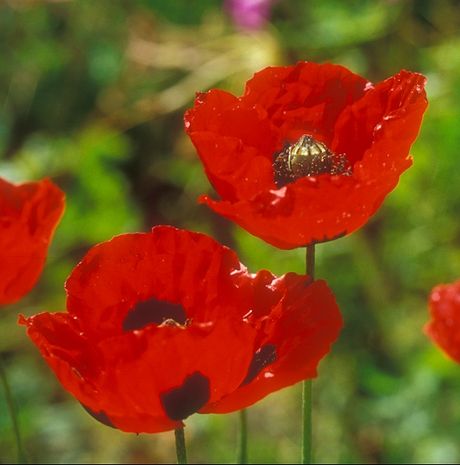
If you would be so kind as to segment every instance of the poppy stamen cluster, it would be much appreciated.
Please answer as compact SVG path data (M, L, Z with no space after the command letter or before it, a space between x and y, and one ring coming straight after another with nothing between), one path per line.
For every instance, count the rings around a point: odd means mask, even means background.
M314 176L323 174L338 175L351 175L352 171L346 156L342 154L337 155L323 143L308 135L302 135L295 143L285 147L282 152L275 154L273 166L274 170L275 182L278 187L282 187L289 183L293 182L306 176Z

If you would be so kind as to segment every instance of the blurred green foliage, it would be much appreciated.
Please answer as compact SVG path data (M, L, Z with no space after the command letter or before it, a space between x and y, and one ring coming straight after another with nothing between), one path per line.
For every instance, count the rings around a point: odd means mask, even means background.
M251 74L265 66L305 60L338 62L373 80L381 80L403 68L427 74L430 105L419 139L413 148L414 164L371 222L356 234L318 247L318 275L331 282L347 324L331 355L321 363L319 379L314 383L314 433L316 462L367 463L460 462L460 367L446 359L426 338L421 330L428 317L426 299L434 284L455 280L460 274L460 171L457 166L460 143L460 8L456 0L280 0L274 5L270 23L260 31L244 32L233 26L220 1L203 0L53 0L4 0L0 6L0 175L14 181L51 177L67 192L67 211L55 237L44 275L36 289L20 303L2 311L0 318L0 351L6 360L30 459L35 462L167 462L174 459L172 434L131 436L105 427L92 420L68 394L64 392L16 322L17 314L64 309L64 279L91 245L127 231L147 230L154 224L166 223L206 232L237 249L243 262L252 270L269 267L273 272L304 271L304 250L278 251L196 204L196 196L211 189L182 127L183 110L192 103L195 91L218 86L238 94ZM250 409L250 459L255 462L297 462L299 454L300 420L300 390L297 386L272 395ZM186 424L191 462L234 461L237 416L194 415ZM3 398L0 394L0 463L8 463L15 458L14 440Z

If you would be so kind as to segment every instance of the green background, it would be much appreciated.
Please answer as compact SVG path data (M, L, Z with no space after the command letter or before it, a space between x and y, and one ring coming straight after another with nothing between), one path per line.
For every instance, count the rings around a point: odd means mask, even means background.
M446 358L422 333L428 317L427 296L434 285L460 277L460 130L460 2L453 0L281 0L272 8L271 21L259 31L245 32L234 25L219 0L114 0L50 1L4 0L0 5L0 175L14 182L51 176L67 193L67 209L52 244L46 269L34 291L16 305L2 309L0 316L0 347L20 411L20 421L30 459L34 462L103 462L160 463L174 460L173 433L139 436L119 432L98 424L64 391L16 322L19 311L28 315L45 310L59 311L65 308L64 280L91 245L123 232L147 230L154 224L169 224L209 233L222 242L232 245L252 272L265 267L278 274L304 270L304 250L280 251L269 246L195 203L199 194L212 191L183 128L183 111L192 104L195 92L217 86L240 95L245 82L255 71L272 64L292 64L299 60L340 63L376 82L406 68L427 75L429 106L418 141L413 147L414 163L371 221L358 233L317 247L317 276L329 280L347 323L331 354L320 364L319 377L314 383L314 453L316 462L460 462L460 367ZM300 429L300 385L271 395L249 410L251 460L261 462L298 462ZM237 414L223 415L195 415L188 420L186 432L191 462L234 462L237 431ZM3 398L0 394L0 463L15 460L15 444Z

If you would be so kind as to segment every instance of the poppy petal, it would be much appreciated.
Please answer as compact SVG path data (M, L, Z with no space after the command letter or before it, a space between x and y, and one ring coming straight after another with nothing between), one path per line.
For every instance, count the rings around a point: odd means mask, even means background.
M348 158L353 164L357 161L362 160L360 164L360 174L364 170L368 171L368 177L372 178L380 174L383 180L390 171L397 171L397 176L410 165L407 159L410 147L418 135L421 120L427 104L424 88L427 79L420 74L403 70L399 73L374 86L370 87L362 98L347 108L338 120L335 129L335 138L331 148L337 153L346 153ZM391 166L401 162L402 166Z
M216 191L222 196L234 199L240 196L250 197L261 190L261 186L269 182L275 187L273 179L272 166L272 158L277 142L277 137L265 115L255 108L243 108L237 98L230 99L229 94L216 90L199 95L195 103L196 107L188 111L185 116L185 123L192 141L199 153L207 174ZM238 184L233 182L236 176L239 180Z
M64 211L65 198L63 192L47 179L37 182L31 182L15 185L0 178L0 304L9 304L18 300L32 289L40 275L45 263L48 248L55 229Z
M255 74L253 78L247 82L245 93L241 100L248 106L257 104L265 109L272 124L280 130L280 138L284 141L294 142L303 134L308 133L316 138L329 144L332 140L335 122L344 109L362 96L368 83L365 79L351 72L343 66L332 64L318 64L311 62L300 62L293 66L287 67L269 67Z
M126 322L129 313L141 302L145 302L154 297L159 302L166 304L181 304L188 318L199 320L206 320L210 317L205 312L218 310L217 300L231 304L236 295L232 289L234 276L247 270L239 261L235 253L206 236L192 233L165 226L156 226L151 233L129 234L118 236L110 241L94 246L74 270L66 283L68 298L68 311L79 318L87 331L94 331L100 336L103 332L106 336L119 334ZM161 311L161 305L157 305L157 312Z
M439 285L434 288L430 295L429 304L431 316L431 320L425 327L425 332L444 352L457 362L460 363L460 280L451 284Z
M84 404L88 406L95 411L99 411L100 406L94 400L97 393L97 378L101 370L98 355L90 340L82 334L78 321L65 313L41 313L28 318L19 316L19 324L27 326L27 332L32 341L36 344L45 360L55 373L61 384Z
M263 336L257 341L258 348L254 353L253 364L247 378L234 393L207 407L204 411L208 413L224 413L247 407L273 392L303 380L316 377L318 363L330 350L330 346L337 338L343 325L342 319L333 295L325 282L320 280L310 284L308 278L298 276L292 273L274 282L276 287L283 287L287 289L279 303L273 308L260 331ZM265 293L262 287L258 286L257 292Z

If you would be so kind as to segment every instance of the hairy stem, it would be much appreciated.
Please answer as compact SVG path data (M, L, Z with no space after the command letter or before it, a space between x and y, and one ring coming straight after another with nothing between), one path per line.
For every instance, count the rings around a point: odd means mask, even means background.
M184 427L175 429L175 441L176 449L177 463L180 464L187 464L187 458L185 440L184 431Z

